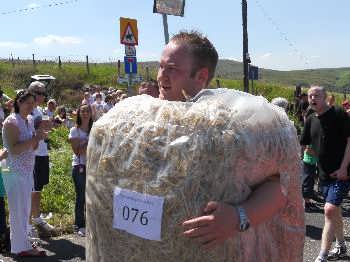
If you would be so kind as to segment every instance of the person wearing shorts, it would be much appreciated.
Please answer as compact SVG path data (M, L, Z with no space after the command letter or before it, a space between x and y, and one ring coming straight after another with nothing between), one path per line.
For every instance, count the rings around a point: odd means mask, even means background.
M41 192L43 189L43 187L49 183L49 164L48 147L47 140L41 140L39 144L38 148L35 153L35 162L33 174L34 180L34 188L32 194L32 205L31 209L32 215L32 222L38 229L42 231L49 232L55 228L40 216L41 212L40 213ZM44 84L38 81L36 81L29 84L28 91L35 95L35 105L32 115L35 129L37 129L40 125L44 124L43 119L44 114L42 108L38 105L44 104L47 93L46 92L46 88ZM28 235L33 238L37 238L36 230L31 230Z
M325 89L319 86L312 86L308 92L308 97L309 103L314 112L306 119L304 129L301 138L301 145L311 145L316 154L317 160L318 173L320 181L320 188L323 194L325 201L324 211L325 221L322 236L320 253L314 262L325 262L328 260L333 260L343 258L347 255L347 250L344 239L343 220L341 206L344 195L348 193L350 186L348 168L350 161L350 118L342 108L329 106L326 101L327 95ZM330 251L334 237L336 240L335 247Z

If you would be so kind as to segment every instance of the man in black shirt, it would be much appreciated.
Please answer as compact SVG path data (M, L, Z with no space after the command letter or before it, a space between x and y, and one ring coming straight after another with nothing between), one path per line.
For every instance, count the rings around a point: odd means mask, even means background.
M340 206L344 195L349 191L350 185L348 178L347 170L350 160L350 120L346 113L343 109L335 107L329 107L326 102L326 93L323 87L314 86L309 89L308 94L308 99L311 107L315 112L307 118L301 139L301 145L312 145L318 159L317 164L319 169L319 173L321 184L321 189L324 195L326 202L324 209L325 221L322 237L320 254L314 262L323 262L329 259L334 259L346 256L347 251L344 240L342 215ZM334 249L329 252L334 236L336 239L336 244Z

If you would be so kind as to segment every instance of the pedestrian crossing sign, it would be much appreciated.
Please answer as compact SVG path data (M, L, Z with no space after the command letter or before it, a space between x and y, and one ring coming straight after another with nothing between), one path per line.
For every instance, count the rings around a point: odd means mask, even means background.
M138 38L137 21L136 19L132 19L120 17L120 38L121 44L130 45L138 45Z

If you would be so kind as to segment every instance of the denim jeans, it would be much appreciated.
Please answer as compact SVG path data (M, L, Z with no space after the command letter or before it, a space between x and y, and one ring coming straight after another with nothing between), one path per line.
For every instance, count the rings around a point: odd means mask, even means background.
M5 232L6 230L6 221L5 204L4 197L0 197L0 234Z
M85 198L86 176L86 167L81 165L80 166L76 165L77 166L73 166L72 173L73 180L75 188L76 195L75 210L75 225L79 228L85 227Z
M314 191L315 177L316 179L317 173L317 169L316 165L313 165L303 162L303 166L302 185L302 190L303 198L312 198L315 196Z

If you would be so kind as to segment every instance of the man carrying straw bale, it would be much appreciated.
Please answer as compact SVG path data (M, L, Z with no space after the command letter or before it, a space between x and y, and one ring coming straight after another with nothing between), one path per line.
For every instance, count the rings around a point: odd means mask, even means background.
M125 99L94 124L88 150L87 215L87 261L256 261L302 261L304 238L304 219L299 180L300 172L299 147L295 129L285 113L272 105L264 98L226 89L205 89L214 75L218 57L216 50L207 38L196 32L179 32L166 46L162 54L157 78L160 90L159 100L145 95ZM126 192L123 201L133 201L141 194L142 203L153 205L148 196L157 196L164 201L160 222L161 232L148 238L142 236L149 229L148 224L157 220L156 216L145 211L138 215L132 212L133 207L121 204L120 192ZM131 227L142 224L145 231L135 233ZM123 220L127 220L129 228L115 226Z

